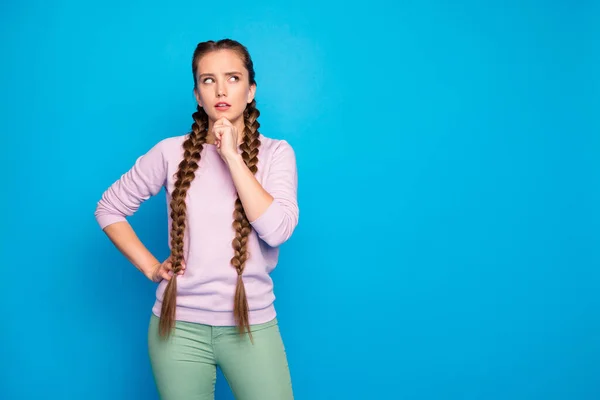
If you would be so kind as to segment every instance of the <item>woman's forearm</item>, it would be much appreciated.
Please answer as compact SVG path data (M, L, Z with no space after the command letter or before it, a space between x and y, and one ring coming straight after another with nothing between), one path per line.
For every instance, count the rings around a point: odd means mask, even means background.
M241 156L235 156L225 161L229 167L233 181L247 217L249 221L253 221L259 218L267 209L273 201L273 197L265 190L245 164Z
M105 233L120 252L139 270L147 277L151 277L151 271L159 262L142 243L129 223L125 221L121 221L109 225L104 228Z

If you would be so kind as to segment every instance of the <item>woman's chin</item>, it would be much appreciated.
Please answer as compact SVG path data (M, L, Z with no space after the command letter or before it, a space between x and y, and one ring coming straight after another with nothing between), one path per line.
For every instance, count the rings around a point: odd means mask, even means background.
M232 113L231 110L222 111L216 110L216 111L213 115L209 115L209 119L210 118L215 122L221 118L225 118L231 122L235 121L242 117L243 117L243 113Z

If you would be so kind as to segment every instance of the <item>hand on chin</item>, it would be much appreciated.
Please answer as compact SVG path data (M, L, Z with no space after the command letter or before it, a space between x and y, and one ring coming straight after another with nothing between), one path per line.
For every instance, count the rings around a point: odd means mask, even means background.
M215 138L215 143L218 152L225 162L238 155L238 130L228 118L222 115L213 125L212 132Z

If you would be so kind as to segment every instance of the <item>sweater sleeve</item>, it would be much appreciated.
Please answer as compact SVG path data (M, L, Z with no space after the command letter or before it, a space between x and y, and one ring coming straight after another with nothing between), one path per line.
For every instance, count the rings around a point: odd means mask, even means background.
M95 218L102 229L111 224L121 221L125 221L127 216L132 216L138 209L141 203L160 192L166 181L167 168L163 151L163 141L161 141L142 156L138 157L131 169L124 174L103 193L96 207Z
M273 248L282 244L290 238L298 223L299 211L297 200L297 187L298 183L295 151L285 140L281 140L273 154L267 176L265 177L263 187L274 199L265 212L255 220L250 222L260 238Z

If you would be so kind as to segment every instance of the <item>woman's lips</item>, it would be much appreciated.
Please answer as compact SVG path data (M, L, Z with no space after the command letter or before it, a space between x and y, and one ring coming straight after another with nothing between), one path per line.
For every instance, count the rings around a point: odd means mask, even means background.
M220 102L215 105L215 108L220 111L224 111L228 110L231 106L230 104L224 102Z

